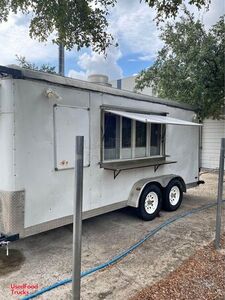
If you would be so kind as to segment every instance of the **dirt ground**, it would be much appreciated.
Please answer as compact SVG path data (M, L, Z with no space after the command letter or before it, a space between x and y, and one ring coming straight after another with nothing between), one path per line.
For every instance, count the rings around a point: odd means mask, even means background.
M209 245L197 250L195 254L184 262L183 264L165 278L150 287L145 288L129 300L176 300L174 299L185 300L193 299L198 300L225 300L225 254L224 250L220 251L216 251L212 242ZM225 249L225 234L222 240L221 246Z
M215 235L215 222L216 208L214 207L184 218L164 228L115 265L86 277L82 279L81 296L83 300L105 299L110 300L122 300L130 298L147 286L152 286L180 267L184 261L194 254L197 250L212 241ZM71 277L72 265L72 226L67 226L17 241L10 245L10 255L6 258L4 249L0 249L0 300L18 299L18 295L12 294L12 286L20 286L16 289L22 292L22 285L26 285L25 291L33 292L36 288L40 289L61 280ZM133 209L124 209L83 221L82 248L82 272L106 261L123 251L141 239L151 230L165 221L172 217L206 204L215 202L217 190L217 174L202 174L201 179L205 180L206 184L189 190L185 195L181 207L175 212L170 213L162 211L160 217L150 222L145 222L137 218ZM71 283L41 295L38 299L57 299L61 300L71 299ZM225 224L225 214L223 220L223 229Z

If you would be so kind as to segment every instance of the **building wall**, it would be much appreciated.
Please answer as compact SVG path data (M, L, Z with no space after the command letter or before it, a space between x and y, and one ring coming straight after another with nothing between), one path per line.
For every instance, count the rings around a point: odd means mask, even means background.
M137 76L132 76L128 77L116 80L111 81L112 87L118 88L119 89L126 90L134 92L135 90L135 80ZM138 93L139 93L152 96L156 96L153 92L151 87L146 87L148 88L144 88L142 91L138 91Z
M218 120L206 119L203 124L202 135L202 145L201 162L201 166L204 168L216 169L219 167L219 163L220 149L221 138L225 137L225 120Z

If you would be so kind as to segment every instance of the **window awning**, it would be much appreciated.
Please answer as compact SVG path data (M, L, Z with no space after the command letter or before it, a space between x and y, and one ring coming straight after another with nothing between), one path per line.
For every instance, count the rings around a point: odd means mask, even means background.
M147 123L169 124L175 125L194 126L202 126L202 124L192 122L179 119L166 116L156 115L145 114L130 112L115 110L104 110L107 112L121 116L125 117L142 122Z

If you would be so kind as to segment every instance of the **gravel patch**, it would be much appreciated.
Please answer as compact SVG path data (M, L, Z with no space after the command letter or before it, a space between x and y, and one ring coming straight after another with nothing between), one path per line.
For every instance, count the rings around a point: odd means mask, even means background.
M222 251L216 251L212 242L208 245L199 250L179 267L165 278L159 281L155 284L149 287L143 289L134 296L130 300L178 300L187 300L191 299L202 300L225 300L225 251L224 253L225 245L225 234L222 240Z

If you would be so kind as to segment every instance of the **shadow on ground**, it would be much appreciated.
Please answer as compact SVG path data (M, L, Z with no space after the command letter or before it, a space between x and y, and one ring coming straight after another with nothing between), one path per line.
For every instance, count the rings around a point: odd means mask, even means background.
M21 251L20 251L16 249L11 249L9 250L9 254L7 257L6 253L6 249L4 248L0 249L0 277L5 276L5 275L19 270L23 264L23 263L25 260L25 258Z

